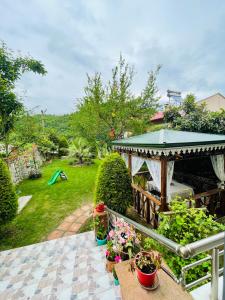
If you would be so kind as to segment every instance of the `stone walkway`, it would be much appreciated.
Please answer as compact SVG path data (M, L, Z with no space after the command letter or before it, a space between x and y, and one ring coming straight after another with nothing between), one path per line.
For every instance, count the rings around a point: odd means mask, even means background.
M120 288L114 285L112 273L107 273L105 269L105 247L96 247L94 232L85 232L85 233L73 235L20 248L0 252L0 300L76 300L120 300Z
M93 204L86 204L74 211L71 215L67 216L61 224L52 232L48 235L47 240L51 240L59 238L66 236L70 236L76 234L79 230L80 228L87 220L92 214L93 206Z

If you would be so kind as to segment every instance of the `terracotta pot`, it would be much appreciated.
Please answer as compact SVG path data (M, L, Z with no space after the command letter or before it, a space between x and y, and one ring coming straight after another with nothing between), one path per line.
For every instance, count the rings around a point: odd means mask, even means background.
M106 268L107 272L112 272L113 268L116 263L115 261L109 261L107 258L106 261Z
M153 273L147 274L148 273L143 273L138 267L136 263L137 259L138 261L137 255L138 257L138 253L135 257L134 263L135 261L135 267L138 280L142 286L149 287L153 285L154 283L157 272L157 268Z

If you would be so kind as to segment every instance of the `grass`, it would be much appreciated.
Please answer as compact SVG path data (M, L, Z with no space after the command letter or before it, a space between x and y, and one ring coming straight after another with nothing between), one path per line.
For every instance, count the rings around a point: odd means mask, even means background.
M28 204L16 218L9 224L0 229L0 250L4 250L27 245L43 241L51 231L53 231L63 220L66 216L85 203L93 201L93 194L96 174L99 163L99 161L95 161L95 164L90 166L76 167L68 165L68 160L54 160L52 163L47 165L42 168L42 178L34 180L27 179L17 186L17 191L20 192L19 196L28 195L32 195L32 198ZM51 186L46 185L48 181L57 169L62 169L68 177L68 181L64 181L58 179L57 183Z

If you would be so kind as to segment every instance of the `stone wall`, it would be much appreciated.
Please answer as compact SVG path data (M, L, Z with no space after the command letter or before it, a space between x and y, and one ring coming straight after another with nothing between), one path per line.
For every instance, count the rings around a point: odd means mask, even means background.
M24 179L28 178L31 173L34 172L38 171L40 167L43 163L43 159L38 150L36 145L33 145L31 150L28 150L22 153L17 153L17 151L13 152L7 160L7 162L13 183L16 184L20 182Z

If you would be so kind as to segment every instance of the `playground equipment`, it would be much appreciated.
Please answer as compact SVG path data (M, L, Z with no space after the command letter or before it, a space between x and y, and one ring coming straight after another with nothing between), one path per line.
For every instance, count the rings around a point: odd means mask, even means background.
M65 173L61 170L57 170L53 175L49 181L48 180L48 185L53 185L57 180L59 176L62 180L66 180L68 179Z

